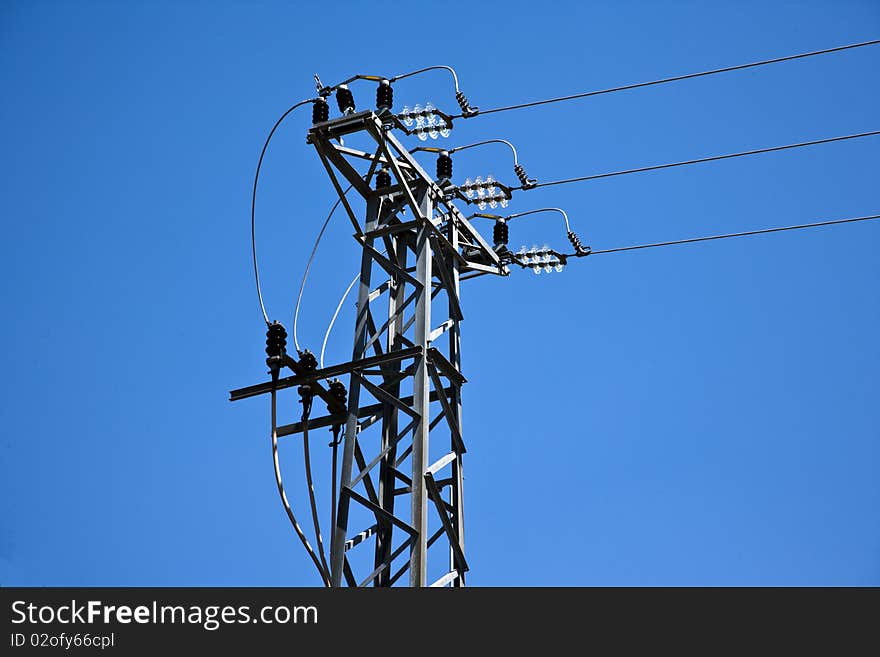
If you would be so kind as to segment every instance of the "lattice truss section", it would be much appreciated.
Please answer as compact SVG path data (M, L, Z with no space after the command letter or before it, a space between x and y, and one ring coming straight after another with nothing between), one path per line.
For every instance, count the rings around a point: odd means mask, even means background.
M462 273L507 275L496 253L452 202L453 194L437 185L388 129L393 118L368 111L315 125L308 134L338 194L362 251L362 255L352 362L327 369L350 376L336 521L331 537L330 562L333 585L388 586L407 581L410 586L442 585L463 586L468 566L464 551L463 487L462 387L466 380L461 371L459 287ZM365 201L366 211L362 222L343 191L347 182ZM326 426L342 419L338 416L311 419L310 426ZM280 427L280 434L295 433L301 426ZM367 144L361 151L349 145L358 140Z

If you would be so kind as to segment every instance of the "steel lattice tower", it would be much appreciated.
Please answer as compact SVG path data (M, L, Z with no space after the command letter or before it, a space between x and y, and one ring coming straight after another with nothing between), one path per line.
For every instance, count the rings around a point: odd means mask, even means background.
M232 400L308 384L327 404L328 415L277 427L274 411L271 428L279 437L343 423L345 427L336 518L330 541L331 585L392 586L408 573L410 586L463 586L468 568L464 547L462 401L461 324L460 284L464 273L507 275L508 271L495 251L452 202L453 197L425 171L390 131L393 114L366 110L315 124L308 134L342 202L362 253L352 361L309 372L287 355L283 362L295 375L232 392ZM346 375L350 376L347 405L334 398L319 381ZM361 222L342 188L345 180L365 200L365 216ZM375 540L372 559L359 556L372 536ZM343 145L343 139L371 144L360 150ZM440 546L446 547L441 567ZM354 166L368 167L365 175Z

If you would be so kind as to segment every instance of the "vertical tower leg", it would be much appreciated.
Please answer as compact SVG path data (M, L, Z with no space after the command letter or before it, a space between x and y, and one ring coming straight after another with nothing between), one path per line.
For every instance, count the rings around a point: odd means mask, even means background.
M423 350L417 358L413 384L414 395L413 408L420 415L416 420L413 437L412 464L411 524L417 533L411 552L410 569L410 587L422 587L426 585L427 539L427 495L423 478L428 467L430 419L430 378L428 370L428 352L431 316L432 272L432 255L429 226L433 213L433 205L429 194L425 192L421 200L420 211L427 222L419 227L416 237L416 277L421 287L417 296L414 344Z
M352 376L348 398L349 410L345 428L340 478L338 509L336 516L336 526L332 528L331 555L331 584L335 587L341 587L345 562L345 544L350 502L349 495L353 462L358 430L358 412L360 400L360 384L357 377ZM357 307L357 313L352 360L357 361L363 358L365 350L370 291L373 260L365 249L362 258ZM375 226L377 215L377 201L373 198L367 202L367 227ZM371 247L373 240L369 239L368 243Z

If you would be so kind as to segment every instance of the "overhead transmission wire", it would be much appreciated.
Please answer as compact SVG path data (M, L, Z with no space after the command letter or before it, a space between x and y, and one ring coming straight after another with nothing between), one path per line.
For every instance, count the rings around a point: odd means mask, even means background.
M277 403L276 389L271 394L273 466L277 488L285 511L297 535L317 569L325 586L331 586L329 570L326 559L317 511L313 479L311 473L311 464L307 426L308 412L304 414L305 429L303 438L304 460L311 512L319 553L315 552L298 522L287 497L280 470L276 413ZM255 216L256 196L261 168L264 157L273 136L286 117L297 108L316 100L307 99L292 106L281 115L268 134L260 153L254 179L251 208L251 232L252 254L256 288L261 312L267 325L271 324L263 300L259 274L255 233ZM334 205L323 225L309 259L297 301L297 315L305 282L319 242L336 208L341 200L341 196ZM293 326L295 347L299 352L299 346L296 335L296 315Z
M532 188L579 182L690 165L805 147L879 135L880 131L872 131L797 143L739 152L677 162L630 169L542 183L539 183ZM333 314L323 338L319 362L322 369L327 344L335 322L345 301L358 278L356 275L344 292ZM300 302L311 262L326 227L339 203L338 200L331 210L316 240L302 283L295 313L295 319L298 314ZM763 232L774 232L794 229L789 227L769 229L755 233L736 234L698 238L672 243L686 243L690 241L703 241ZM643 245L636 247L624 247L620 250L631 250L635 248L647 248L654 245ZM604 251L593 251L594 254L612 252L607 250ZM658 247L668 243L658 243ZM801 227L812 227L812 225L805 225ZM836 223L845 223L838 220Z
M536 183L531 189L571 183L587 181L611 177L664 169L735 158L823 144L880 135L879 130L803 142L726 154L676 162L590 175L552 181ZM513 189L522 189L521 186Z
M704 71L604 89L585 92L483 110L473 116L478 116L573 100L612 93L713 75L821 55L854 49L872 45L880 44L880 39L792 55ZM464 118L462 113L451 118Z
M341 202L343 197L352 189L353 185L349 185L348 187L332 206L319 231L306 264L300 286L295 306L292 324L292 334L295 348L300 351L298 339L298 318L305 286L319 245L326 229L331 219Z
M732 233L691 238L669 241L634 245L591 251L590 255L604 254L676 245L686 244L731 238L796 230L841 224L861 222L880 218L880 215L868 215L866 216L824 221L797 225L776 227Z
M254 179L251 208L251 235L253 263L256 287L260 308L264 319L267 325L271 323L267 313L262 295L257 257L255 230L255 211L256 199L259 177L263 160L271 139L278 128L287 116L296 109L308 103L311 103L318 99L311 98L299 102L293 105L282 114L271 129L264 143L259 157Z
M878 39L742 64L604 89L585 92L541 100L482 110L476 116L514 110L640 88L751 68L827 54L880 44ZM256 253L254 212L257 184L262 161L269 143L274 133L283 120L296 108L317 99L307 99L289 108L278 120L270 132L261 152L255 177L251 214L251 229L253 260L256 286L261 310L265 321L269 323L268 315L262 297ZM566 180L537 184L538 187L626 174L742 156L827 142L823 141L813 142L716 157L611 173ZM295 347L299 349L297 331L298 311L308 269L314 256L314 252L310 258L298 296L294 322L293 333ZM457 75L448 67L430 67L414 72L418 73L436 68L446 68L452 72L457 87ZM834 141L877 133L868 133L864 135L856 135L829 140ZM394 77L401 80L412 73ZM331 217L338 204L338 200L331 211ZM461 118L465 115L461 114L451 118Z
M278 452L278 440L276 412L277 406L277 390L273 387L271 394L272 446L273 462L276 484L283 506L296 533L320 574L325 587L331 586L329 574L322 565L322 561L311 546L304 532L297 521L286 495L281 475Z
M302 417L303 429L303 442L305 473L309 496L309 500L320 560L323 566L323 572L329 573L330 569L327 563L322 535L320 525L311 466L308 423L309 419L311 403L311 398L307 403L304 399L304 412Z
M756 62L606 89L485 110L480 114L490 114L667 83L847 50L880 43L880 39L865 42ZM295 517L286 495L281 477L277 445L277 430L275 425L276 397L273 390L272 399L273 429L272 434L272 449L276 482L283 505L292 525L319 572L325 585L330 586L328 568L324 553L315 504L313 483L308 475L309 494L317 541L321 550L320 557L316 555ZM698 159L541 183L535 186L540 187L577 182L701 163L877 135L880 131L869 132ZM629 246L593 251L594 255L675 245L864 221L880 218L880 214L868 216L757 230ZM307 99L292 106L280 116L270 131L260 153L254 179L251 208L251 239L255 281L260 308L265 322L270 323L262 295L256 249L255 226L256 193L263 159L274 134L286 117L297 108L317 99ZM293 323L294 346L299 351L297 328L298 315L305 284L319 244L329 222L341 201L341 196L333 205L319 232L306 266L297 299ZM344 301L357 279L356 277L348 287L336 309L325 334L321 350L321 365L330 333ZM306 469L311 471L307 433L304 438L304 454ZM351 186L343 194L347 194Z

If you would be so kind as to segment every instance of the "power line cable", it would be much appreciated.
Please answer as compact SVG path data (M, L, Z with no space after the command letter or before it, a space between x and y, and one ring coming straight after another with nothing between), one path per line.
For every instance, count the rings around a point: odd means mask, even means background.
M304 532L297 521L287 497L282 481L278 453L278 436L276 423L277 401L277 392L274 386L271 392L272 447L273 463L276 485L285 511L294 530L316 567L322 579L323 584L327 587L331 586L330 575L324 568L321 561L310 544Z
M296 350L300 351L298 339L298 318L305 286L319 245L326 229L331 219L341 202L342 198L340 196L332 206L316 238L310 255L307 261L301 282L296 302L292 324L292 336ZM352 189L353 185L349 185L347 189L343 192L344 196Z
M867 132L784 145L739 152L683 161L624 170L539 183L531 187L531 189L592 180L683 166L766 153L855 139L879 135L880 131ZM514 189L523 189L521 186Z
M661 242L627 246L592 251L590 255L594 255L636 250L674 245L684 244L739 237L803 229L872 220L880 218L880 215L869 215L859 217L825 221L791 226L777 227L741 232L708 236Z
M308 427L309 417L309 413L304 413L302 418L303 426L303 437L304 465L314 529L318 548L317 552L320 558L324 571L329 573L330 569L327 563L317 508L314 483L311 468L311 462L309 442L309 431ZM307 403L311 406L311 400Z
M258 183L262 162L270 142L275 132L287 116L296 109L308 103L313 102L318 99L313 98L298 102L284 112L276 122L269 133L261 151L256 169L253 187L251 210L251 235L253 263L256 287L260 308L266 324L269 326L270 322L262 296L257 256L255 233L255 208Z
M843 51L878 44L880 40L872 40L837 47L737 65L655 80L558 97L484 110L480 110L475 116L479 116L583 98L657 85L756 67L815 56ZM451 118L461 118L465 115L459 114Z

